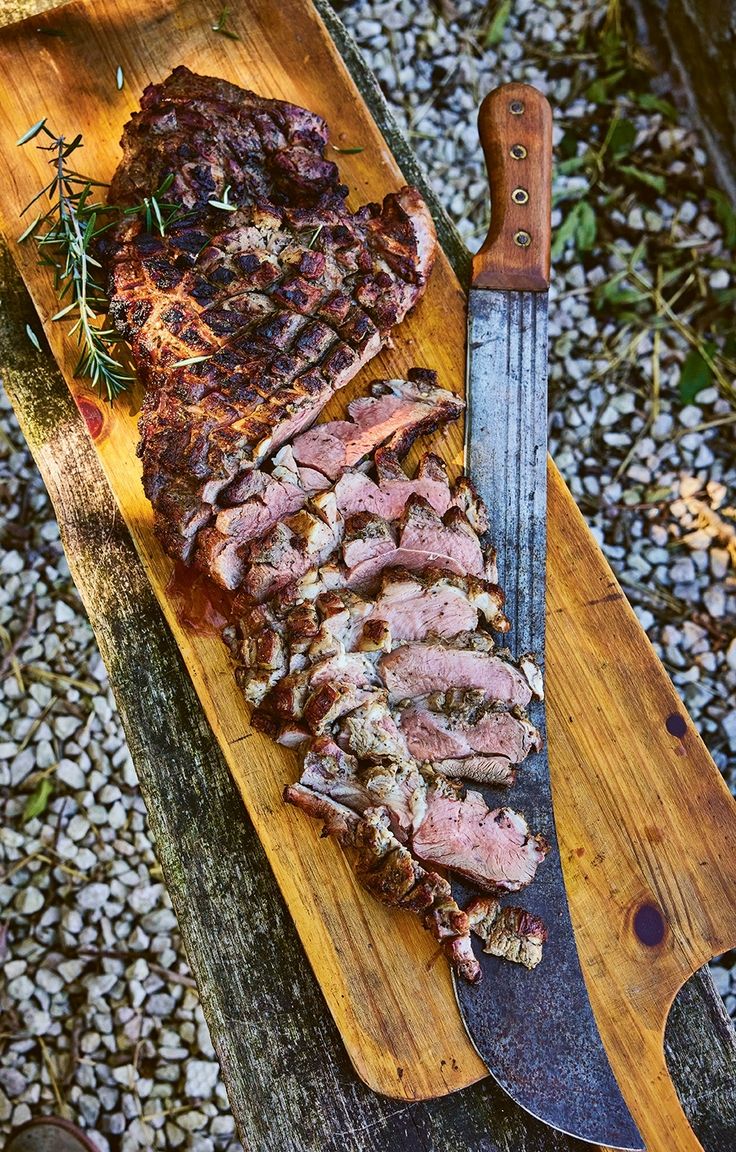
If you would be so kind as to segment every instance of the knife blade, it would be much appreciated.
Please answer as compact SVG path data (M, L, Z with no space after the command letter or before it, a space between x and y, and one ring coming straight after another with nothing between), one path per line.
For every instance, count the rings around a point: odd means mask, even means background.
M466 467L489 511L498 557L499 581L506 594L506 612L511 623L510 645L516 656L533 651L544 668L546 547L547 385L547 296L549 282L552 112L544 96L529 85L509 84L490 92L479 109L479 129L490 179L492 219L489 235L474 260L468 311ZM456 995L471 1039L492 1075L519 1105L550 1126L579 1139L618 1149L643 1149L643 1142L615 1080L593 1015L576 948L556 838L547 754L545 750L527 759L510 796L501 801L524 813L531 828L549 840L550 851L520 903L545 921L549 934L541 964L534 971L482 954L483 981L475 987L456 981ZM543 702L530 705L530 718L546 738ZM485 794L491 808L499 805L498 792ZM471 896L458 885L460 900Z

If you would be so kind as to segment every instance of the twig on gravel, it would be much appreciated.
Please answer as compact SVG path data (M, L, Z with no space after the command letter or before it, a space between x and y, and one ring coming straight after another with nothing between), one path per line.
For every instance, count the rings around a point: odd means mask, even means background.
M29 605L25 620L20 630L4 654L0 666L0 680L4 679L13 662L14 657L32 630L35 622L36 612L36 601L35 594L31 593L29 600Z
M68 1118L68 1107L61 1094L55 1071L50 1054L42 1036L40 1034L37 1039L42 1055L43 1060L48 1072L59 1115L63 1118Z
M196 982L193 978L167 968L148 959L146 955L138 951L119 949L105 949L83 948L73 954L89 958L132 960L145 959L150 970L154 972L173 983L177 983L187 987L196 988Z

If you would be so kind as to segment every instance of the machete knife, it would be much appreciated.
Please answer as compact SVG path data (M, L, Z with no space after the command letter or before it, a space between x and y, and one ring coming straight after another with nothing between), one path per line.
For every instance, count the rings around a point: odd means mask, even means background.
M545 628L547 411L547 308L549 279L552 122L550 106L542 94L528 85L508 84L490 93L480 107L479 130L490 179L492 212L490 232L474 260L468 313L466 467L489 511L498 557L499 581L506 594L506 612L512 625L508 640L515 656L535 652L544 668ZM618 1149L643 1149L643 1142L614 1078L591 1008L575 944L555 831L547 755L545 751L529 757L505 803L523 813L533 831L543 834L552 846L532 885L513 901L542 917L550 933L542 961L534 971L482 954L483 980L477 987L457 981L456 992L470 1038L495 1079L520 1106L552 1127L580 1139ZM532 704L529 717L546 738L543 703ZM490 807L499 807L498 793L485 790Z

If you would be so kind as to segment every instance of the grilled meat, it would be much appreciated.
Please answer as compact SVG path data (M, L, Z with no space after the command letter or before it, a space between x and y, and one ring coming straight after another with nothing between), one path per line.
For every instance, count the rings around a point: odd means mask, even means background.
M400 646L381 656L378 662L379 674L392 699L397 700L420 697L451 688L481 690L487 700L525 707L540 688L537 675L538 670L531 657L526 657L519 668L500 655L477 647L464 648L453 642L433 640L422 643L411 643Z
M287 594L262 605L241 605L225 635L248 698L258 704L264 691L289 671L305 666L308 662L341 652L390 650L395 643L422 639L428 635L451 637L476 629L482 616L495 629L506 627L500 589L471 576L459 577L431 568L416 574L400 568L383 570L376 598L366 598L345 588L322 593L313 600L292 602Z
M437 692L424 701L414 702L400 712L400 726L410 754L414 759L431 761L436 771L451 776L460 776L491 784L513 784L516 768L531 751L539 751L542 745L541 736L518 705L508 710L498 702L487 700L482 689Z
M419 195L408 187L350 213L336 166L325 159L326 124L312 113L179 68L164 83L149 87L123 136L124 155L109 192L115 204L138 204L166 181L166 198L181 210L162 236L147 234L135 213L105 235L101 248L109 270L112 321L128 341L146 393L140 425L144 488L153 505L157 532L170 555L195 565L228 590L241 589L237 621L226 634L246 696L260 705L253 722L289 746L307 745L302 780L286 789L285 799L325 821L325 831L356 850L358 880L385 903L417 911L466 979L480 978L469 939L470 923L491 951L532 967L539 960L546 929L535 917L490 899L473 902L470 920L452 898L447 882L422 864L448 867L490 893L517 890L530 882L548 847L511 808L490 809L481 795L445 778L449 772L510 784L516 767L541 741L522 708L541 688L541 675L531 656L513 664L485 629L507 630L485 510L466 477L450 486L443 461L428 453L410 478L400 461L415 438L458 416L463 404L437 387L434 373L413 369L407 381L383 381L349 406L349 418L310 428L323 406L379 349L424 291L436 244L432 221Z
M487 892L515 892L528 885L550 847L543 837L531 833L522 815L507 807L490 810L480 792L469 791L461 798L452 786L443 790L437 785L425 818L412 837L412 850L423 862L452 870Z
M111 203L137 204L173 175L166 198L188 212L160 237L143 232L141 221L132 216L105 239L113 323L131 345L134 363L147 390L140 424L144 487L153 505L158 534L169 554L190 562L198 532L217 517L221 495L289 439L310 425L330 396L376 354L392 328L420 298L433 263L436 241L431 217L419 194L408 187L387 197L382 207L368 205L351 214L336 166L323 158L328 129L319 117L287 103L262 98L230 84L179 68L162 84L149 86L123 135L123 159L110 188ZM237 206L232 212L216 204Z
M549 846L543 838L531 834L522 816L508 808L490 810L480 793L466 790L411 761L394 761L361 769L359 761L327 738L310 742L304 760L304 768L300 783L321 794L327 795L359 813L378 805L387 809L395 837L409 845L413 853L426 864L447 867L468 879L485 891L494 893L517 891L530 883Z
M484 952L521 964L531 970L541 962L543 945L549 937L546 927L541 919L521 908L512 906L501 907L497 900L487 897L480 897L470 903L466 909L472 931L484 941Z
M458 975L472 983L481 979L480 967L473 954L470 938L468 918L453 899L449 883L436 873L425 870L389 831L389 814L381 807L368 808L361 817L349 808L324 795L320 795L301 784L292 784L285 788L284 799L313 817L324 822L323 835L334 835L343 846L357 849L356 875L361 885L383 904L409 910L420 916L424 925L440 943Z
M418 437L432 432L457 419L462 413L465 404L450 392L437 386L437 374L431 370L412 368L407 372L407 380L376 381L372 386L370 395L357 397L347 406L350 420L336 421L315 426L296 439L292 446L294 458L299 467L312 469L334 482L382 444L397 458L403 457Z
M416 571L432 566L460 575L470 574L494 583L496 579L495 551L482 543L464 510L456 505L455 489L450 487L443 463L433 455L424 456L413 479L408 478L396 455L380 448L375 455L377 482L360 472L345 473L332 489L317 494L307 507L280 523L248 550L248 569L241 586L245 596L259 602L285 587L293 598L316 596L320 590L343 587L373 589L384 568L402 566ZM466 486L462 487L460 498L465 500Z
M253 469L236 480L217 498L221 508L212 524L199 531L193 562L219 584L230 590L238 588L248 569L250 544L307 504L309 497L329 488L337 477L341 485L352 477L370 484L365 474L352 470L371 452L385 442L386 452L394 459L408 451L415 439L460 416L463 402L436 385L436 373L420 369L410 369L407 380L375 381L370 395L357 398L347 407L352 420L338 420L317 425L277 451L271 462L271 470Z
M531 690L525 677L507 656L493 653L493 639L481 633L462 633L450 639L423 643L406 642L386 653L380 643L370 649L348 653L341 647L330 655L311 661L302 657L294 660L295 670L285 674L286 658L273 635L267 643L266 657L256 648L255 655L260 665L254 675L240 678L250 699L260 702L260 710L290 724L302 722L308 731L318 735L326 732L343 716L361 704L384 701L400 707L405 700L426 695L431 676L444 670L448 686L463 688L469 685L453 682L453 676L461 680L466 668L480 669L476 679L484 679L486 693L503 693L497 699L511 705L530 700Z

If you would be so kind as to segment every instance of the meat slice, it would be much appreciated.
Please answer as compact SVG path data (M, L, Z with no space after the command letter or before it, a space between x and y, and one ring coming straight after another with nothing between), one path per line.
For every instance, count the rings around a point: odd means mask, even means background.
M521 964L529 969L533 969L541 962L543 945L548 939L547 928L540 918L519 907L511 906L501 907L497 899L480 897L470 903L466 910L472 931L484 941L484 952Z
M242 583L243 595L259 602L264 600L286 587L293 599L313 597L323 590L344 587L365 590L374 589L384 568L402 566L417 572L432 566L459 575L472 575L492 583L496 580L495 552L487 544L485 549L463 510L454 505L454 492L449 485L444 465L436 456L424 456L413 479L408 477L395 456L380 448L376 454L377 483L361 472L346 473L331 490L319 493L304 510L279 524L248 551L248 568ZM386 517L373 510L378 506L391 515ZM321 525L329 526L329 542ZM312 545L316 532L319 544Z
M437 639L420 643L411 643L400 646L381 656L378 662L378 671L392 699L398 701L420 697L451 688L481 690L485 699L508 705L525 707L541 688L535 676L532 687L525 668L538 670L531 657L525 657L525 665L519 668L501 654L472 648L463 648Z
M516 767L533 751L539 751L542 746L541 734L529 721L524 711L518 706L508 709L497 702L487 700L483 691L470 689L433 694L428 700L413 703L400 712L400 727L410 754L414 759L431 761L436 771L452 776L460 776L491 784L511 784L514 780Z
M361 759L372 762L388 760L399 761L407 761L412 758L404 735L398 725L388 704L387 693L375 697L365 704L345 715L338 727L336 739L340 746Z
M237 603L232 625L223 634L235 663L238 679L249 700L259 704L268 689L289 672L301 670L311 663L339 653L389 651L394 644L433 635L449 638L477 629L481 617L495 628L506 626L502 610L502 594L497 587L471 577L457 577L432 568L419 575L402 569L387 569L382 573L380 589L375 599L365 598L345 588L322 593L314 600L291 601L287 594L260 605Z
M353 471L343 474L335 485L335 499L341 515L345 520L359 513L368 513L388 521L399 520L411 497L421 497L438 515L443 516L450 508L452 500L445 467L439 457L428 454L421 461L415 479L410 479L403 470L396 454L386 448L375 452L376 481L359 471Z
M146 391L140 425L144 488L154 507L156 529L168 553L189 563L201 529L213 522L223 505L220 496L288 440L309 426L332 394L349 381L376 352L422 294L435 257L436 239L430 214L418 193L408 187L386 197L382 206L370 204L350 213L336 166L324 158L328 127L322 119L291 104L262 98L226 82L194 74L181 66L163 83L148 87L122 138L123 158L110 187L110 202L137 205L173 176L166 198L187 212L160 236L144 232L142 219L132 215L104 238L113 324L131 345L133 360Z
M379 807L366 810L362 817L347 807L324 795L320 795L301 784L291 784L284 790L284 800L324 823L322 835L334 835L343 846L357 850L355 869L360 884L383 904L409 910L420 916L424 925L440 943L455 971L470 983L477 983L481 978L480 967L472 951L468 918L453 899L449 883L436 873L425 870L390 832L388 812Z
M378 804L388 812L392 830L400 841L408 843L413 853L423 862L449 868L488 892L516 891L530 883L548 848L546 840L530 833L523 816L507 808L490 810L480 792L469 792L411 761L393 761L362 767L356 757L345 752L328 738L311 741L304 758L304 770L300 782L321 794L327 795L361 814Z
M421 825L427 810L428 777L415 762L408 760L390 762L361 768L356 757L344 751L327 736L309 741L304 758L300 783L321 794L327 795L361 814L367 809L377 806L385 807L389 814L392 830L402 842L407 842L415 829Z
M407 451L416 438L459 416L464 403L437 385L435 372L410 368L407 380L376 381L369 396L356 399L347 408L352 419L319 424L279 450L273 458L271 472L257 468L235 480L219 497L220 509L211 525L199 531L193 562L217 583L230 590L238 588L249 566L249 545L306 504L310 496L327 489L347 469L354 469L368 454L383 444L393 460ZM445 481L434 485L446 494L445 511L451 497ZM373 483L361 472L351 472L357 482ZM429 479L417 491L432 491Z
M438 387L436 372L413 367L407 372L408 380L376 381L371 388L371 395L358 397L347 406L350 420L336 421L318 425L297 437L292 446L295 461L300 468L310 468L333 482L384 443L389 453L398 458L405 455L418 436L428 434L460 416L465 403L451 393Z
M461 798L455 788L443 780L435 786L428 801L426 816L412 838L412 851L426 864L449 868L484 890L498 893L519 891L530 883L550 847L543 837L531 833L522 815L506 807L490 810L481 793L469 791Z

